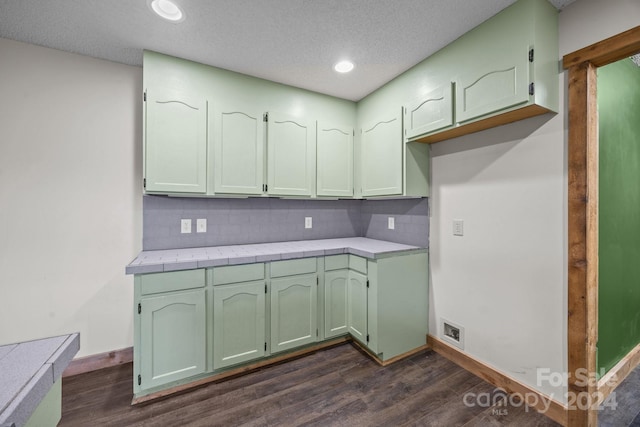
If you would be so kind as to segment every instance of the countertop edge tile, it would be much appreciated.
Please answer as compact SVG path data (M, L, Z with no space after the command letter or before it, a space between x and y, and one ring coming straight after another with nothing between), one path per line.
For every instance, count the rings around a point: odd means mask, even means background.
M197 262L198 268L205 268L221 266L228 265L228 261L229 262L228 258L213 258L215 259L198 260Z
M255 263L256 261L256 257L254 256L239 256L235 257L230 257L229 260L228 264L230 265L247 264Z
M343 254L352 254L364 257L372 260L419 251L427 251L428 248L414 246L381 240L362 237L292 241L241 245L235 245L141 252L125 269L126 274L140 274L213 267L225 265L235 265L282 260ZM216 258L208 258L214 254Z
M178 261L174 263L167 263L163 264L163 271L166 272L183 270L194 269L198 268L198 261Z
M79 333L72 333L49 359L47 363L53 365L53 369L54 383L60 379L64 371L80 349L80 338Z

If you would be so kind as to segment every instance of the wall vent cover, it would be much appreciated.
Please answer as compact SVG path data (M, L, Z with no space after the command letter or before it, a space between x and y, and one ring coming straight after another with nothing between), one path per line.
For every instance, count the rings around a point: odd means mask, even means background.
M464 335L465 337L464 327L457 324L448 320L441 318L440 321L441 326L440 330L441 334L441 338L446 342L451 344L463 350L464 348Z

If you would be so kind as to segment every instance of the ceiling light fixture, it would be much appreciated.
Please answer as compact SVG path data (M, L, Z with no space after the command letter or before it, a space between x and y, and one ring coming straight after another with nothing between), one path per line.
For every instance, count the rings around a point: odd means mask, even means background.
M174 22L180 22L184 20L184 13L177 4L170 0L150 0L149 4L151 8L156 14L165 19Z
M346 60L342 61L341 61L336 64L335 63L334 69L336 72L343 73L347 73L353 70L354 66L355 65L351 62Z

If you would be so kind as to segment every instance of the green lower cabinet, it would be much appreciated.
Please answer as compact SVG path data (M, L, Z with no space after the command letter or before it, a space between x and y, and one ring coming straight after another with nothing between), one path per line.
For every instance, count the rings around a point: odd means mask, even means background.
M367 275L351 270L350 269L348 277L347 304L348 302L348 331L354 338L365 344L367 343L368 332L367 323L367 299L368 295L367 288Z
M368 260L367 319L367 332L369 336L367 346L383 362L425 345L428 331L428 253L420 252L372 260Z
M263 357L265 353L265 281L255 281L246 283L218 286L213 286L213 316L214 320L213 337L213 363L214 369L218 369Z
M326 271L324 278L324 296L325 300L324 309L324 314L325 338L330 338L348 333L347 310L347 297L349 270L345 269L340 270Z
M204 373L206 369L206 302L204 289L170 293L141 298L139 307L140 317L140 362L139 383L144 390L184 379Z
M317 338L317 273L313 273L272 279L271 284L271 352L276 353L315 342Z
M428 324L428 253L412 252L407 254L371 259L346 254L316 258L307 258L213 268L135 275L134 368L134 395L138 397L217 374L224 370L265 359L271 355L298 349L321 340L349 334L379 359L385 361L425 346ZM321 339L320 329L325 329Z

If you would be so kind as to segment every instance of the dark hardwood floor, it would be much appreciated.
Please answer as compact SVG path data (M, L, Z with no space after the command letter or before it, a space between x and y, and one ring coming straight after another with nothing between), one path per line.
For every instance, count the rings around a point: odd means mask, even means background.
M602 409L598 416L598 425L601 427L640 427L640 366L637 366L629 375L612 393L602 406Z
M554 422L532 409L512 405L488 407L487 402L496 393L494 387L432 351L426 351L382 368L351 344L343 344L301 358L150 403L132 406L132 363L63 379L63 402L61 426L143 426L396 426L558 426Z

